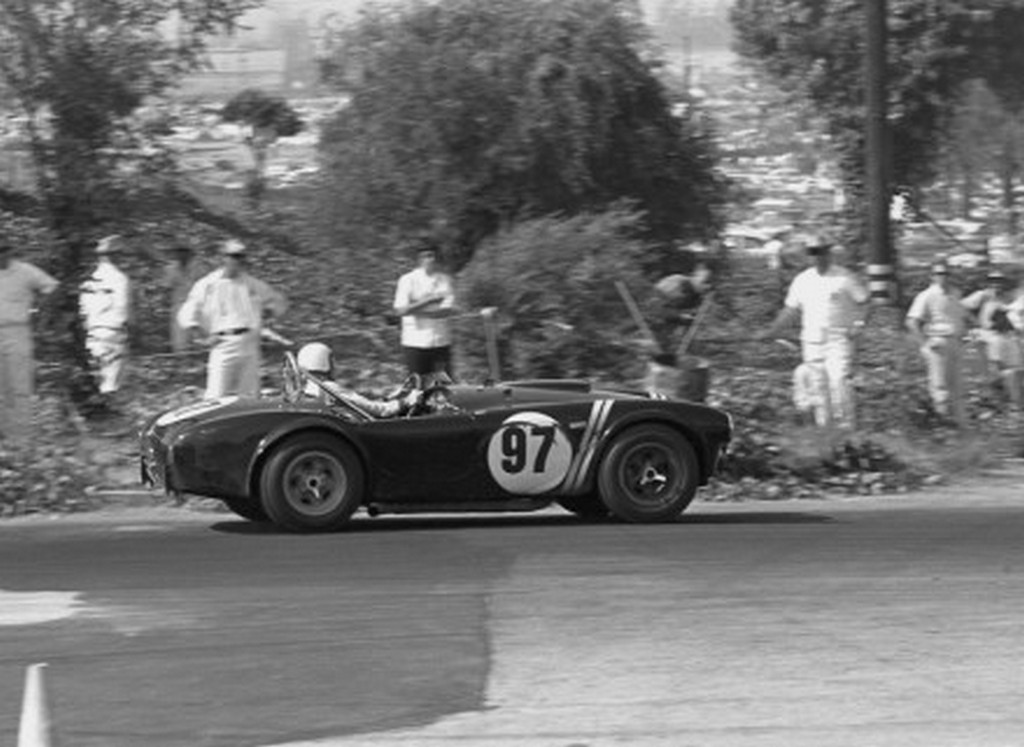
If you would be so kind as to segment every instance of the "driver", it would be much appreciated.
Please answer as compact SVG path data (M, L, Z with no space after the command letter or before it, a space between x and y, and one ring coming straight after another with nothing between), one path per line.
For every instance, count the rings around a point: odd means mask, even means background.
M414 389L398 399L381 400L369 398L345 387L332 379L334 368L333 354L327 344L316 342L304 345L299 351L296 359L299 369L304 373L316 376L324 388L334 395L350 402L370 415L380 418L389 418L406 414L417 404L422 396L422 390ZM309 380L305 386L304 395L311 398L322 399L325 394L318 384Z

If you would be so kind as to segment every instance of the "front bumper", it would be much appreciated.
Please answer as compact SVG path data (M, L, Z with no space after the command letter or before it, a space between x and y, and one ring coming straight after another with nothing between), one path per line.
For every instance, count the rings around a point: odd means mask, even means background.
M140 440L140 480L143 485L160 489L167 493L175 492L170 468L171 458L170 450L155 433L150 432L143 435Z

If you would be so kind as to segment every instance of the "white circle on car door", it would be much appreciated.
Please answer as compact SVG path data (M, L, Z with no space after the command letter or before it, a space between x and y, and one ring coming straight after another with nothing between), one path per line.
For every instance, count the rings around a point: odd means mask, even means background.
M565 479L573 458L573 447L567 435L555 419L541 412L522 412L508 417L490 438L487 456L489 470L496 482L508 492L523 495L536 495L555 489Z

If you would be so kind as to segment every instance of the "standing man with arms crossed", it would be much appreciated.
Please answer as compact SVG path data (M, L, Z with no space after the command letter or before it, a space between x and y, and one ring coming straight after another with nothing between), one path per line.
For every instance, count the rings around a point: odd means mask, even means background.
M416 252L418 267L401 276L397 285L394 301L394 312L401 317L401 344L405 361L409 373L427 376L442 372L452 378L452 336L450 318L456 311L453 279L439 267L439 248L432 242L425 242L418 245Z
M282 315L287 310L287 301L282 294L248 273L246 247L241 241L230 239L221 244L222 266L199 279L192 288L177 317L179 324L194 335L201 334L204 342L210 346L205 397L209 399L230 395L255 397L259 395L260 333L264 317L271 318Z
M832 255L832 242L821 236L809 236L804 241L805 252L813 259L813 265L798 274L789 286L784 306L768 329L758 335L759 340L775 337L787 325L799 317L801 324L802 359L810 388L815 424L830 428L833 424L850 429L855 427L855 401L851 378L855 341L864 325L869 293L852 272L835 264Z
M913 338L919 345L927 367L929 395L936 414L952 419L959 427L966 423L962 376L962 350L961 341L965 331L967 310L962 304L959 292L951 285L949 267L944 261L932 265L930 285L914 297L906 318L906 325Z
M99 370L99 393L108 397L116 392L121 386L128 349L128 327L131 309L129 277L115 265L114 260L120 250L122 240L120 236L112 235L99 240L95 249L98 261L93 275L82 285L80 303L87 336L87 347Z
M30 319L31 310L37 294L48 295L57 287L57 281L35 265L13 259L13 247L5 237L0 236L0 438L23 438L31 431L34 382L34 358Z

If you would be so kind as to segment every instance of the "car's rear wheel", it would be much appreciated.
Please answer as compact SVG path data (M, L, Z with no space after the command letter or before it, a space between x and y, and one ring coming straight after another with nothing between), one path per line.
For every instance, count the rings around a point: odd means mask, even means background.
M339 528L352 515L362 502L365 482L364 473L358 457L351 447L338 439L324 434L299 434L288 439L275 448L261 474L260 489L262 505L268 516L276 524L291 531L306 532L329 531Z
M583 495L565 496L557 499L557 503L563 508L581 518L589 520L600 520L609 518L610 513L608 508L597 493L588 493Z
M669 427L660 425L634 426L616 437L606 453L599 468L598 481L599 492L604 503L615 516L629 522L646 523L671 521L678 517L692 501L699 484L699 466L693 447L685 437Z
M261 505L253 499L237 497L224 498L223 501L227 508L239 517L255 522L268 522L269 518Z

